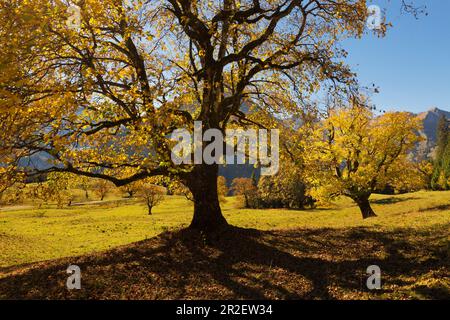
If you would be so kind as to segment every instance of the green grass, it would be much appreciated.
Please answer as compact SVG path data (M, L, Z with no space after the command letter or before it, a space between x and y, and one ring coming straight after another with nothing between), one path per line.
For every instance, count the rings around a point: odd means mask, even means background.
M425 228L432 227L437 224L450 223L450 192L431 192L421 191L419 192L392 196L375 194L371 198L372 207L377 214L378 218L363 220L359 210L349 198L342 198L328 206L311 210L300 211L275 209L263 210L252 210L244 209L236 210L225 208L225 214L231 223L243 227L255 228L263 230L278 229L311 228L339 228L362 227L379 227L383 229L404 228Z
M64 209L47 208L10 211L0 211L0 270L33 262L80 255L99 251L153 237L165 231L188 225L192 216L192 204L182 197L169 197L160 205L154 208L153 216L147 215L145 207L139 203L80 206ZM302 211L269 209L261 210L237 209L237 199L229 197L223 207L223 212L229 222L235 226L265 230L273 230L303 228L311 229L320 228L330 228L343 229L353 227L368 227L380 231L392 232L398 229L413 229L432 234L434 228L440 228L450 222L450 192L422 192L393 196L375 195L371 198L377 218L363 220L357 208L348 199L341 199L328 207Z

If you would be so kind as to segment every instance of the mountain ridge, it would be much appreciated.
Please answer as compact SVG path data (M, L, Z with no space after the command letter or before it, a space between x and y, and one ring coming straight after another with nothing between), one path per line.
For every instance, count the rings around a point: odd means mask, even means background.
M416 151L416 156L417 160L425 160L433 157L435 148L437 141L437 133L438 123L441 116L445 116L449 122L450 120L450 112L440 109L436 107L433 107L427 111L416 114L422 121L423 125L423 129L421 130L420 135L425 139L419 145Z

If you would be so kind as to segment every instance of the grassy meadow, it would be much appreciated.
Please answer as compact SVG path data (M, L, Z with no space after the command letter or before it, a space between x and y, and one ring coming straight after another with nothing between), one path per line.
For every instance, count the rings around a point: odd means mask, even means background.
M257 247L251 252L234 252L234 245L221 243L211 248L190 252L191 248L177 230L189 224L192 214L192 204L182 196L167 196L163 203L154 208L153 215L147 215L145 206L133 200L125 200L112 196L103 203L96 201L89 204L78 204L61 210L51 206L38 209L30 206L8 207L0 210L0 298L36 298L43 297L66 298L146 298L150 299L199 298L333 298L345 299L366 298L424 298L449 297L449 280L450 192L420 192L401 195L375 195L370 199L378 217L366 220L362 219L358 208L350 201L343 198L325 207L301 211L276 209L260 210L240 209L238 198L230 197L222 205L224 214L229 222L240 229L232 240L244 243L241 247ZM118 280L99 277L103 270L95 269L100 260L108 259L109 268L125 265L123 274L114 276L128 279L124 285L131 286L129 277L136 275L129 268L140 268L143 259L157 259L151 267L159 270L143 270L144 279L137 277L142 282L148 281L147 275L156 273L164 280L175 271L178 277L188 276L196 277L204 271L195 269L206 263L208 276L217 268L223 270L225 262L210 260L216 255L209 251L198 256L202 250L212 250L227 254L226 269L233 275L238 267L245 274L244 284L230 277L229 281L220 280L214 292L215 276L188 292L184 286L163 282L159 283L159 295L134 289L130 291L109 292L105 288L108 282ZM56 262L61 273L69 263L84 263L96 273L84 278L90 290L70 296L63 290L65 277L62 273L54 293L39 292L37 283L26 278L43 279L41 274L36 278L36 273L53 270ZM388 266L392 288L373 297L360 288L364 276L359 272L374 262ZM343 271L353 269L358 275L359 283L332 286L333 280L318 292L323 283L310 284L325 275L301 275L309 268L321 270L319 265L328 265L325 274L345 279L350 276ZM164 259L151 253L159 246L167 247ZM189 259L176 264L184 265L191 270L173 270L176 259ZM14 290L24 282L33 286L20 293ZM264 284L268 292L255 292L252 286ZM267 284L275 280L285 285L282 290ZM290 277L299 278L298 287L290 285ZM158 266L166 259L171 262L171 268ZM248 230L256 229L261 233L256 236ZM145 245L145 253L135 253ZM130 256L137 255L129 267ZM171 243L178 237L180 242ZM53 278L53 273L45 277Z
M132 201L122 201L113 196L102 204L95 201L94 204L80 205L62 209L50 208L35 208L0 211L0 268L9 267L39 261L79 255L99 251L153 237L165 231L185 226L190 222L193 208L191 202L180 196L167 196L165 201L155 208L151 216L147 215L144 205ZM338 228L367 227L389 231L399 228L411 228L412 232L417 229L430 231L450 223L450 192L421 192L393 196L385 195L373 195L372 200L373 207L379 218L363 220L360 215L359 210L350 200L343 198L327 207L301 211L278 209L255 210L251 209L239 209L239 200L233 197L227 199L222 206L225 217L233 225L245 228L253 228L261 230L307 228Z

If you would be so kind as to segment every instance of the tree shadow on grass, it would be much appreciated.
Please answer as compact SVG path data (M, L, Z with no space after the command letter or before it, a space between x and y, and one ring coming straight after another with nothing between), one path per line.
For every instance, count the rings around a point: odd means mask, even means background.
M235 229L235 237L226 237L217 243L216 247L223 252L222 259L229 275L233 276L233 266L243 261L251 265L263 265L282 270L293 280L297 278L305 278L310 284L310 288L303 290L288 282L281 284L288 288L285 294L276 296L289 299L329 299L337 297L330 292L337 288L342 291L368 293L365 283L368 276L364 273L369 265L379 265L387 281L396 280L399 287L414 284L402 279L407 277L417 278L433 270L448 267L448 253L444 247L430 244L419 249L409 242L410 231L397 231L393 233L376 232L365 228L353 228L345 231L330 229L304 230L285 232L264 232ZM427 298L450 296L448 290L436 290L429 288ZM276 272L272 276L269 271L267 279L277 283ZM272 286L275 292L282 293L279 286ZM239 239L240 246L235 246L234 239ZM378 294L389 293L389 290L380 290ZM230 276L224 284L233 282ZM251 295L243 298L252 298ZM421 288L422 294L426 292ZM243 270L238 270L238 275Z
M450 298L448 290L444 287L413 286L417 279L425 277L441 277L448 273L448 253L440 242L446 233L432 241L419 233L411 234L410 230L399 230L387 233L365 228L331 229L311 229L287 231L261 231L234 227L213 238L207 239L189 230L167 233L155 238L101 253L77 258L63 259L37 265L31 269L9 275L0 280L0 298L107 299L117 298L140 299L354 299L374 297L408 298L415 289L424 298ZM367 277L365 273L367 266L380 265L384 289L371 294L365 285ZM69 264L78 264L82 271L82 290L68 291L65 287L67 276L65 270ZM423 236L419 243L412 241Z
M450 208L450 204L445 204L443 205L436 205L431 207L421 208L417 211L419 212L436 211L442 211L449 210Z
M378 199L374 200L370 200L371 203L374 204L382 205L399 203L401 202L414 200L418 200L421 198L413 197L407 197L403 198L395 197L388 197L390 198Z

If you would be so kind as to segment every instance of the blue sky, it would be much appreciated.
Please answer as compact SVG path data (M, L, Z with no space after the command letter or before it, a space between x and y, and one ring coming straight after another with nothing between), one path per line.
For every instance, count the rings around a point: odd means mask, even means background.
M376 0L368 2L386 9L387 20L393 24L384 38L378 38L370 32L361 39L353 39L345 41L343 46L349 53L348 62L357 73L362 85L369 85L374 82L380 89L380 93L374 95L372 99L378 108L385 110L405 110L415 112L422 112L434 107L450 111L450 0L414 0L417 5L426 4L428 16L423 15L416 19L410 14L400 14L400 0Z

